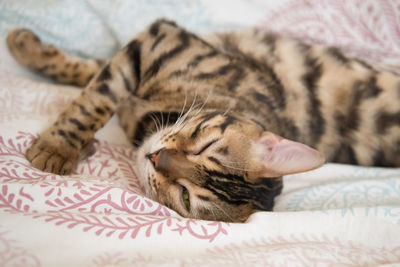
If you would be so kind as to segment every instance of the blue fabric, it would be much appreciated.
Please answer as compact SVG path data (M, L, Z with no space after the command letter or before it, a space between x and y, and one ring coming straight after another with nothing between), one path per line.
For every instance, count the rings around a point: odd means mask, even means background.
M183 25L191 31L200 32L206 31L213 27L212 17L206 5L200 0L189 1L169 0L164 1L150 0L44 0L2 0L0 4L0 35L4 39L8 32L15 28L20 27L28 28L38 34L43 41L51 43L73 54L89 57L107 58L113 55L120 47L128 42L134 35L142 30L150 23L158 18L163 17L172 19Z

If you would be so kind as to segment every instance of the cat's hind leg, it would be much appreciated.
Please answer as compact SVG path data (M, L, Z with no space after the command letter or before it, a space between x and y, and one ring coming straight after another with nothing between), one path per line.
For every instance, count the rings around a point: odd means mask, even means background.
M64 53L59 49L51 45L43 43L34 33L26 29L15 29L7 36L7 45L14 58L23 66L55 81L60 83L69 84L80 86L84 86L88 84L91 79L101 68L104 64L102 60L86 59L69 56Z

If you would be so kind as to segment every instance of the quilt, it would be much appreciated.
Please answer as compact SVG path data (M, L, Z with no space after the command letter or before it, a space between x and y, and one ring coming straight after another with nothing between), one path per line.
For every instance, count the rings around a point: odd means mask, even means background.
M24 157L24 152L37 135L55 120L57 115L80 93L80 89L70 86L54 84L21 68L8 53L5 43L6 33L16 27L27 27L36 32L43 41L52 43L73 54L88 57L107 58L155 19L161 17L173 19L190 30L198 33L250 27L255 27L296 37L306 42L338 46L345 51L370 62L393 66L400 66L400 2L395 0L285 0L281 1L243 0L195 0L191 1L121 0L62 0L58 1L44 0L2 0L0 7L0 266L251 266L400 266L400 168L372 168L335 164L327 164L314 171L284 177L284 190L278 198L273 212L257 212L242 224L198 220L183 218L173 211L147 198L134 172L135 150L130 144L114 118L95 135L98 140L96 153L81 163L72 175L60 176L42 172L31 167Z

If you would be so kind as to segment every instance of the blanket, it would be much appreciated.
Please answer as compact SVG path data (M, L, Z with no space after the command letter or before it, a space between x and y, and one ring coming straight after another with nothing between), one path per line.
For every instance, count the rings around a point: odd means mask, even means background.
M372 62L394 65L400 64L400 6L396 0L380 0L287 0L283 1L207 0L181 1L130 0L40 1L29 0L13 1L0 1L0 146L0 266L288 266L371 266L400 264L400 168L372 168L335 164L327 164L314 171L284 177L284 188L281 195L277 197L274 212L259 212L252 215L247 222L238 224L182 218L175 212L146 197L134 171L135 151L118 125L118 119L114 118L95 135L99 141L95 154L80 163L73 175L61 176L42 172L31 167L24 156L24 152L38 134L52 123L69 102L80 93L80 89L70 86L55 84L23 69L10 56L4 42L7 32L16 27L27 27L37 33L43 41L53 43L72 54L89 57L108 58L137 33L158 17L169 17L193 32L202 33L253 26L293 36L307 42L338 46L348 53Z

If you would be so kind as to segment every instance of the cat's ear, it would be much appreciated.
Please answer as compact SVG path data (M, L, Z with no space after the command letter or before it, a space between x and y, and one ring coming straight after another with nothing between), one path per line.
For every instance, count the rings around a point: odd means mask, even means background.
M274 177L306 171L314 169L324 164L325 160L323 155L315 149L301 143L289 140L269 132L264 132L261 138L255 141L254 147L256 160L261 164L263 169L261 174L264 177Z

